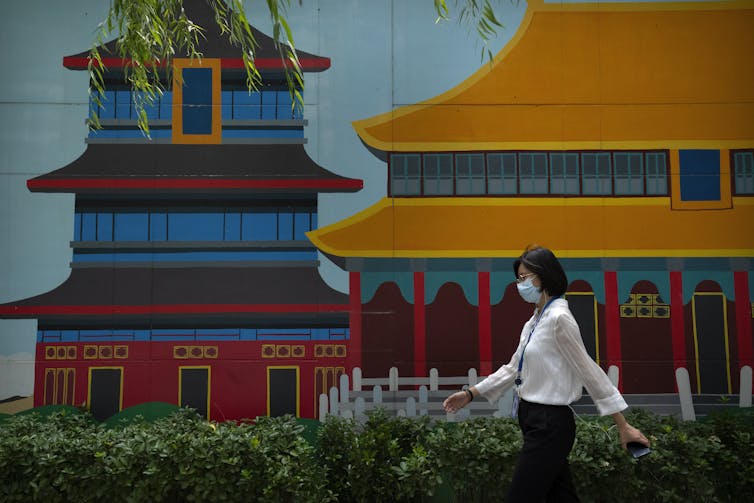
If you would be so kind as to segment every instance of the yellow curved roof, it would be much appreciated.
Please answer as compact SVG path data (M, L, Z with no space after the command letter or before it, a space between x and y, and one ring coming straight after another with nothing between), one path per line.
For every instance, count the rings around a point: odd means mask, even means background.
M316 247L324 252L341 257L392 257L412 258L517 257L525 243L545 241L561 257L754 257L754 233L749 232L754 221L754 198L733 198L734 209L707 211L680 211L671 209L670 198L551 198L384 198L371 207L346 219L306 234Z
M542 0L529 0L528 11L516 34L490 65L485 65L457 87L430 100L352 123L358 135L370 146L382 151L455 151L509 149L722 148L747 148L754 145L754 78L754 1L653 3L544 4Z

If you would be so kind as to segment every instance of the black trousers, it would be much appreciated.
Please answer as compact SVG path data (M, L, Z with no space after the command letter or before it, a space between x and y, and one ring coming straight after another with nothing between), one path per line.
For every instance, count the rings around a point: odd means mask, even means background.
M575 421L573 411L567 406L535 404L521 400L519 404L518 419L523 435L523 446L517 460L511 485L509 488L506 501L511 503L572 502L580 502L574 487L567 459L575 439Z

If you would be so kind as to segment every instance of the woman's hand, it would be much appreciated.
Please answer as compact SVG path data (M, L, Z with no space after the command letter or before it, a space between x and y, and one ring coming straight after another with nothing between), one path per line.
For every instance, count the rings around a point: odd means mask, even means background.
M647 447L650 447L650 442L640 430L632 426L626 421L624 416L620 413L612 414L612 417L618 428L620 440L622 446L625 451L626 445L630 442L637 442Z
M632 426L627 422L623 427L619 428L620 443L625 450L627 445L630 442L637 442L647 447L650 447L650 442L640 430Z
M467 391L459 391L449 396L443 403L444 410L449 413L455 413L469 403L470 401Z

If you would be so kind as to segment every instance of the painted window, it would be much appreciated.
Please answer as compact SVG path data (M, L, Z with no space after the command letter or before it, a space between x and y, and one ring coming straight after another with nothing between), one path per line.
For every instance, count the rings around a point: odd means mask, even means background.
M582 156L582 186L583 194L588 195L607 195L612 194L612 173L611 158L609 153L584 153Z
M638 152L615 152L613 157L614 163L614 191L615 195L640 195L644 194L644 166L642 153Z
M46 342L107 342L152 341L233 341L238 340L271 341L344 341L350 338L349 328L341 327L296 328L291 327L285 328L232 328L223 327L221 328L204 328L120 329L46 330L38 330L37 335L37 341L41 343ZM117 351L114 355L119 358Z
M516 194L518 191L518 180L517 161L515 153L491 153L487 155L488 181L488 194Z
M550 193L555 194L579 194L580 189L579 184L579 158L577 153L550 153Z
M720 182L720 152L716 150L679 150L680 172L680 201L719 201L721 197Z
M514 195L518 194L580 196L667 196L669 192L668 155L666 151L602 151L598 152L516 152L434 153L394 154L390 156L391 170L391 196L443 195L473 196L478 195ZM741 185L746 188L747 173L751 173L751 168L743 168ZM746 156L741 164L746 166Z
M485 193L484 154L456 154L456 194L463 195L471 194L480 195Z
M754 194L754 151L742 151L733 153L734 195L750 195Z
M425 154L423 159L424 179L423 193L430 196L437 195L453 195L453 158L451 154Z
M548 194L548 178L547 153L535 152L533 153L519 153L520 194Z
M668 190L667 185L667 157L665 152L648 152L646 155L646 181L645 186L647 195L667 195Z
M421 192L421 154L394 154L390 157L391 191L391 195L419 195Z
M137 120L135 103L139 96L126 89L119 89L115 87L100 94L93 92L90 96L89 102L90 108L90 114L98 116L100 120ZM172 91L166 91L161 95L154 96L152 100L144 100L144 110L149 120L170 120L172 116ZM100 103L95 103L98 95Z
M75 218L74 241L245 241L308 240L305 233L315 229L317 224L316 211L310 207L271 207L250 209L238 208L218 209L214 211L167 209L158 208L150 211L77 211Z
M212 68L183 68L182 78L183 82L182 92L183 96L182 109L182 130L185 135L207 135L212 133Z
M171 135L173 143L194 144L216 144L221 142L222 136L221 113L221 99L220 60L211 58L198 59L176 58L173 61L173 111Z

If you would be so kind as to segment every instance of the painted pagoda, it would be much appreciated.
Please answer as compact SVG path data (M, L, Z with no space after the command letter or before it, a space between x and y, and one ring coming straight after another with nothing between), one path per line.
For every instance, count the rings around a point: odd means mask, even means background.
M508 361L518 342L520 328L531 312L516 293L511 261L531 242L551 247L562 259L570 280L567 297L579 323L586 348L604 369L617 371L622 391L631 394L674 393L679 369L686 370L693 394L736 395L753 362L754 178L754 66L748 63L754 53L754 9L751 2L639 3L577 4L531 0L519 30L494 60L454 88L435 98L354 123L354 128L366 146L388 166L387 197L348 219L308 233L315 245L349 272L351 303L361 309L351 320L351 346L366 377L384 376L394 364L402 375L424 376L433 366L443 375L464 375L471 366L485 375Z
M123 82L124 60L106 56L106 90L98 107L92 99L91 113L98 115L104 129L90 132L84 154L67 166L28 181L30 191L75 193L75 224L70 277L49 293L0 306L2 318L36 318L38 322L34 393L34 406L49 404L86 404L97 418L104 419L127 407L156 400L195 408L207 418L222 420L285 414L315 418L317 397L344 372L349 352L349 297L330 288L319 276L317 251L304 234L317 228L317 195L321 192L352 192L361 189L362 181L336 175L316 164L306 153L302 109L293 106L283 73L283 62L269 36L253 31L259 45L255 61L264 82L256 93L247 91L240 51L220 35L206 1L184 1L187 16L206 29L206 39L200 42L201 59L174 59L174 85L148 111L152 139L145 138L136 125L133 94ZM304 73L327 70L330 59L298 51ZM64 65L71 70L86 70L88 51L63 58Z

